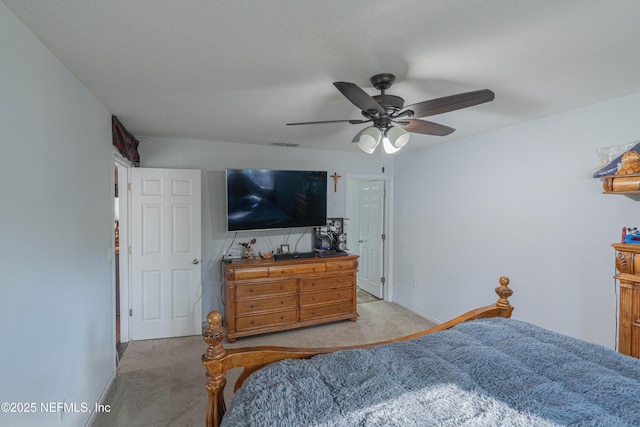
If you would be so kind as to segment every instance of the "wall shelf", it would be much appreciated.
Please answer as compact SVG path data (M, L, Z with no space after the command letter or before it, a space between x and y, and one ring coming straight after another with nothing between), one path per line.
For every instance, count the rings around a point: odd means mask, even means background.
M640 174L631 174L629 175L612 175L603 177L603 184L604 194L623 194L627 195L640 194Z

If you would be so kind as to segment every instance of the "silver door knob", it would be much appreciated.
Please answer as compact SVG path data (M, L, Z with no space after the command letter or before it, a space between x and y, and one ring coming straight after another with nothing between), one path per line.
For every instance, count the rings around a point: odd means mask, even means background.
M192 262L192 264L196 265L199 264L200 260L198 259L194 259Z

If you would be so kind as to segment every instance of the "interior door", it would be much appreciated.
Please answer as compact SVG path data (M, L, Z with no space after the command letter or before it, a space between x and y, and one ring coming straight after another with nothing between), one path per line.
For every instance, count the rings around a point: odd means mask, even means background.
M201 271L201 170L186 170L134 168L132 172L131 191L131 267L132 271L131 326L131 338L135 340L174 337L200 334L202 330Z
M383 273L384 242L383 238L384 228L384 181L372 181L359 184L359 201L360 217L359 238L358 242L360 258L359 263L358 286L378 298L383 298Z

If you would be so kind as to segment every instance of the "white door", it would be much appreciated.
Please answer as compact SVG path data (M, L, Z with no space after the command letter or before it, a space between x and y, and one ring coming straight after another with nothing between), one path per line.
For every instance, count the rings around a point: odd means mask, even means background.
M383 298L383 272L384 242L383 238L384 228L384 181L373 181L360 184L359 192L360 226L358 243L360 256L359 263L358 286L378 298Z
M133 168L131 187L131 267L132 271L131 326L131 339L136 340L194 335L202 333L201 269L201 170L186 170Z

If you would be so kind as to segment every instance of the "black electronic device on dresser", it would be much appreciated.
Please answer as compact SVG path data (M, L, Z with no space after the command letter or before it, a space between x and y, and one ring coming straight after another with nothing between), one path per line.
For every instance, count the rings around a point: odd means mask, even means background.
M334 250L331 250L327 251L323 251L317 252L318 256L322 258L333 257L341 256L345 256L349 255L349 253L345 251Z
M316 256L316 252L291 252L289 253L285 253L275 254L274 257L275 261L282 260L302 259L309 258L313 258Z

